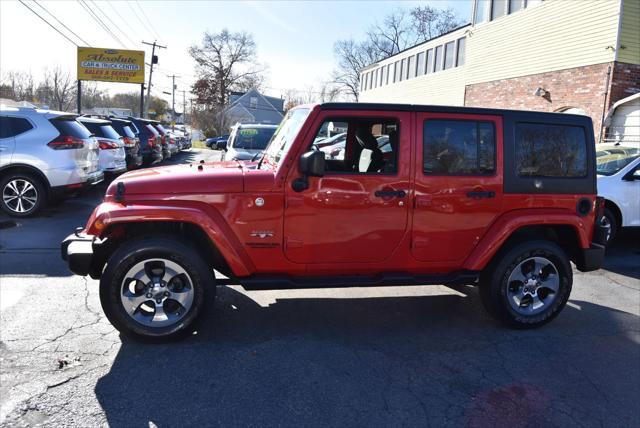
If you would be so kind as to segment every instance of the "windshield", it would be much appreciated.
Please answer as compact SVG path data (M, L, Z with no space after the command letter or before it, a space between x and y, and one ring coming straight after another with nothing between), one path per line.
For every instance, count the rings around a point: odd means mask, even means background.
M598 150L596 154L597 174L609 176L615 174L640 156L640 151L638 148L624 147L614 147Z
M277 129L270 143L265 152L265 162L262 162L261 168L265 168L265 163L267 163L273 166L277 166L281 160L285 157L311 110L299 108L291 110L287 113Z
M232 145L233 149L260 150L264 150L268 144L275 131L275 128L262 128L242 127L236 130Z

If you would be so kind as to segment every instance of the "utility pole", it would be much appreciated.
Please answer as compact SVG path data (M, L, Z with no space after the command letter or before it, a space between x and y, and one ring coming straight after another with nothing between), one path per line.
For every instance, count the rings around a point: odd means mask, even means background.
M156 46L160 49L164 48L164 49L168 48L166 46L162 46L157 44L155 40L152 44L147 42L143 41L141 43L152 46L152 54L150 68L149 83L148 81L147 93L144 111L144 117L148 117L148 110L150 98L150 92L152 84L153 65L158 63L158 59L155 53Z
M176 87L175 82L176 77L180 78L179 77L181 76L171 75L169 76L167 76L172 78L172 114L173 122L175 122L175 91Z
M183 105L183 125L186 124L186 104L185 95L186 91L184 90L182 90L183 95L183 99L182 103Z

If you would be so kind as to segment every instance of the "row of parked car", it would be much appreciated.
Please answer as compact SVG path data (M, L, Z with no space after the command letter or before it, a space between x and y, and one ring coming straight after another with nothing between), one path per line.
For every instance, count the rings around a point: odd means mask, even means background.
M114 177L129 170L159 163L181 151L191 147L190 135L185 128L168 130L158 121L133 117L120 117L89 115L80 116L70 113L24 107L4 106L0 107L0 189L2 193L0 208L10 216L25 217L33 215L47 203Z

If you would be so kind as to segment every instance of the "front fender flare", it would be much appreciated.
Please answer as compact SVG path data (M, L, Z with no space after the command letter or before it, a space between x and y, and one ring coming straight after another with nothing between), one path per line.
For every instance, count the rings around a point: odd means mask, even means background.
M182 201L175 203L169 201L155 202L147 204L140 202L123 204L112 202L104 202L96 208L89 219L85 228L85 234L100 236L110 226L125 224L149 222L181 222L193 224L203 230L222 255L236 276L247 276L255 271L255 266L246 253L232 230L219 212L207 204L195 201Z

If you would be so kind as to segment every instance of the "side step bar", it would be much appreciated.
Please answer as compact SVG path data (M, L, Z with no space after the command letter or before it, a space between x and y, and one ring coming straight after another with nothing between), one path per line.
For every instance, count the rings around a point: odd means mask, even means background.
M390 273L371 276L335 276L313 277L298 277L271 275L259 275L243 278L221 278L215 280L218 285L241 285L248 290L266 290L320 288L342 288L372 286L411 285L474 285L479 277L479 272L473 271L460 271L449 274L441 275L415 275L399 273Z

